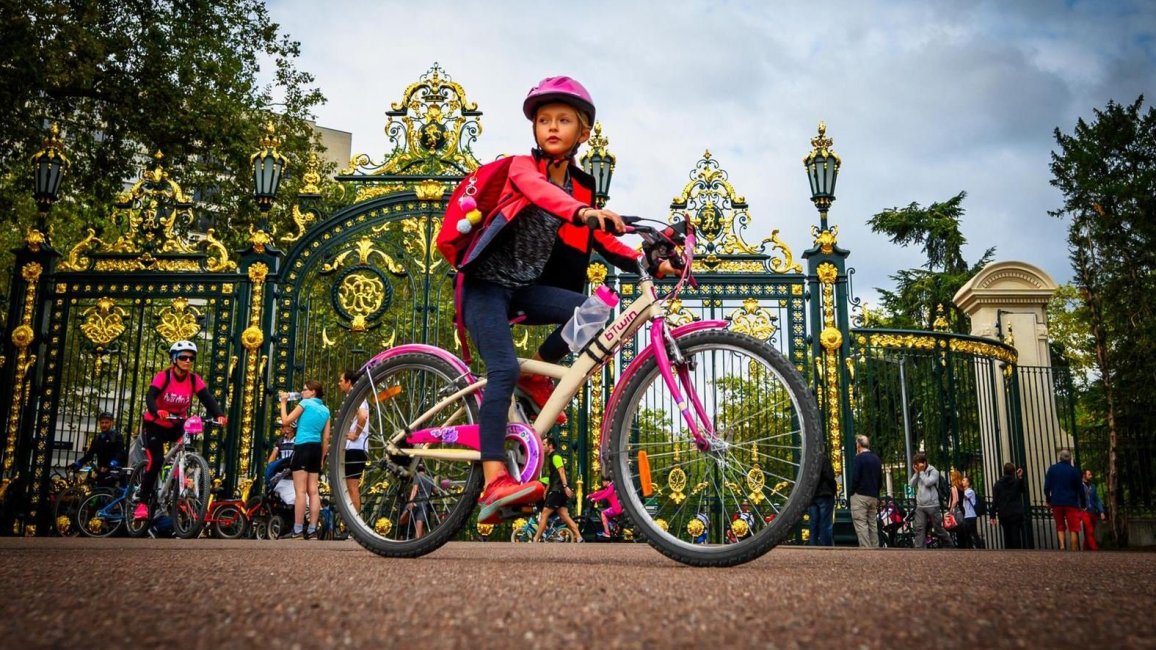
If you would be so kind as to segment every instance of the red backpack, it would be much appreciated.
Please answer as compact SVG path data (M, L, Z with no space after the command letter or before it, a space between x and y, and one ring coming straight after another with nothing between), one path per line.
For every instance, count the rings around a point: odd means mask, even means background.
M513 156L508 156L481 166L462 181L451 195L436 241L438 251L455 267L459 266L480 234L502 206L501 195L506 183Z

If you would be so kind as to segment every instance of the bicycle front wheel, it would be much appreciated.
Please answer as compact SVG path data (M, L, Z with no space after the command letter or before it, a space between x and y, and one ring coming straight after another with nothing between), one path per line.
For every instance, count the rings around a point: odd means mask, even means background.
M416 419L439 402L467 385L457 368L431 353L411 352L387 359L362 376L346 396L334 424L328 469L333 501L350 534L365 548L385 557L416 557L432 552L454 537L466 524L480 493L483 479L480 463L474 461L411 457L405 454L387 454L386 441L407 430ZM355 424L358 411L364 404L369 409L367 457L360 479L347 481L345 458L345 433ZM430 428L477 423L478 403L475 394L466 394L436 412L420 426ZM423 535L417 538L417 527L401 521L406 511L424 518ZM355 511L350 490L357 489L361 507ZM442 442L438 449L456 449L455 444Z
M623 507L637 534L669 558L694 566L732 566L755 559L783 541L792 533L810 504L820 469L822 445L819 411L801 376L779 352L759 339L726 330L706 330L680 337L676 343L687 364L674 370L683 381L684 405L699 416L699 431L709 441L709 448L700 451L653 358L646 360L624 387L623 397L612 413L608 462ZM727 544L728 534L737 541Z
M207 462L196 453L186 453L184 461L184 485L177 485L170 503L170 512L175 536L184 539L192 539L199 535L204 526L211 483L210 471ZM173 480L178 480L174 475Z
M139 493L142 479L145 471L146 461L141 461L136 464L128 480L127 498L123 505L125 516L125 528L128 535L134 538L143 538L147 535L152 522L147 518L135 519L135 504L129 499ZM140 495L141 499L147 503L151 497L147 495Z
M78 509L77 520L79 529L84 535L92 537L107 537L117 532L124 521L124 500L109 492L99 491L86 498Z

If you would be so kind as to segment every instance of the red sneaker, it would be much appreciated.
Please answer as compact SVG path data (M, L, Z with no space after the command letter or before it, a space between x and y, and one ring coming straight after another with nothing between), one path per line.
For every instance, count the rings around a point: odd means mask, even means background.
M135 505L133 516L134 520L147 520L149 515L147 504L140 502Z
M503 473L495 479L485 488L478 502L481 507L478 518L478 523L487 524L493 524L501 521L500 509L504 507L510 507L537 502L544 497L545 487L539 480L532 480L526 484L519 483L510 477L507 473Z
M539 411L545 405L555 388L554 382L546 376L534 374L527 374L520 377L516 385L518 389L528 397ZM567 423L567 415L563 412L557 417L556 424L561 427Z

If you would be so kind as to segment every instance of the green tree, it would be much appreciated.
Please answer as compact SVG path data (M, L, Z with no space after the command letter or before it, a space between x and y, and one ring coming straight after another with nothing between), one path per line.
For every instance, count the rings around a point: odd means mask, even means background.
M936 202L925 208L914 202L903 208L891 208L874 215L868 222L874 232L888 235L893 243L901 246L920 245L926 258L922 268L901 270L891 277L896 283L895 291L879 289L883 306L891 317L884 322L873 325L913 329L929 329L933 327L939 305L943 305L949 328L957 332L968 332L967 317L954 306L952 299L957 291L992 259L995 249L988 248L977 262L970 264L963 258L963 248L967 242L959 227L965 212L962 204L967 192L961 192L945 202Z
M1154 506L1153 428L1156 424L1150 404L1149 389L1156 377L1151 361L1156 357L1156 337L1151 330L1156 292L1156 109L1143 110L1144 99L1142 95L1129 106L1110 101L1103 110L1095 109L1093 121L1078 120L1072 134L1053 131L1059 150L1052 153L1052 184L1064 194L1063 207L1049 213L1068 222L1068 243L1075 276L1090 327L1108 440L1108 506L1114 533L1119 540L1127 525L1118 509L1120 505L1149 509Z
M6 53L0 70L0 215L23 226L4 230L3 251L12 247L34 219L30 158L41 146L52 122L60 123L71 165L62 188L62 195L49 220L57 245L75 241L84 228L108 229L110 208L126 182L138 176L148 155L161 149L166 170L197 202L196 213L238 245L257 216L252 200L248 158L257 148L263 123L273 119L291 162L291 179L281 190L286 196L296 188L306 155L317 141L307 120L312 108L325 101L309 74L295 68L300 45L282 33L259 0L124 1L120 0L0 0L0 38ZM290 223L283 209L273 216L286 227ZM263 66L270 83L259 81Z

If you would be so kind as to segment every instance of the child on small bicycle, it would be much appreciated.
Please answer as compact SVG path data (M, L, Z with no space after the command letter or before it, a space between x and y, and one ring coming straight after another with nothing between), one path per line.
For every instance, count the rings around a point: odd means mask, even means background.
M171 366L155 375L145 396L146 408L143 418L141 441L145 449L146 463L139 490L134 497L133 519L148 519L148 505L164 456L164 445L176 441L184 433L184 423L195 395L213 418L222 426L226 424L227 418L208 389L203 379L191 370L198 351L196 344L186 339L175 343L169 348Z
M592 207L594 180L577 166L574 157L580 145L589 138L596 113L592 98L584 86L570 77L547 77L531 90L523 102L523 113L532 123L536 147L531 154L513 158L502 195L512 198L484 230L459 270L463 275L460 306L465 324L486 366L488 383L480 414L481 455L485 484L480 500L479 523L494 523L500 520L500 508L536 502L543 498L543 485L537 480L522 485L508 475L503 447L509 404L516 384L540 409L555 389L549 378L533 375L519 378L520 372L509 324L510 316L521 312L527 325L563 324L586 298L583 292L592 248L624 272L638 273L637 253L606 231L621 234L625 229L620 216L613 211ZM534 358L556 363L569 351L558 327L543 341ZM667 261L657 274L674 271ZM586 220L596 221L600 228L592 232Z
M610 520L620 515L622 511L616 492L613 481L607 481L601 489L591 493L587 498L594 503L601 501L607 501L607 507L601 510L600 515L604 530L596 535L604 539L610 539L612 536L610 525Z

